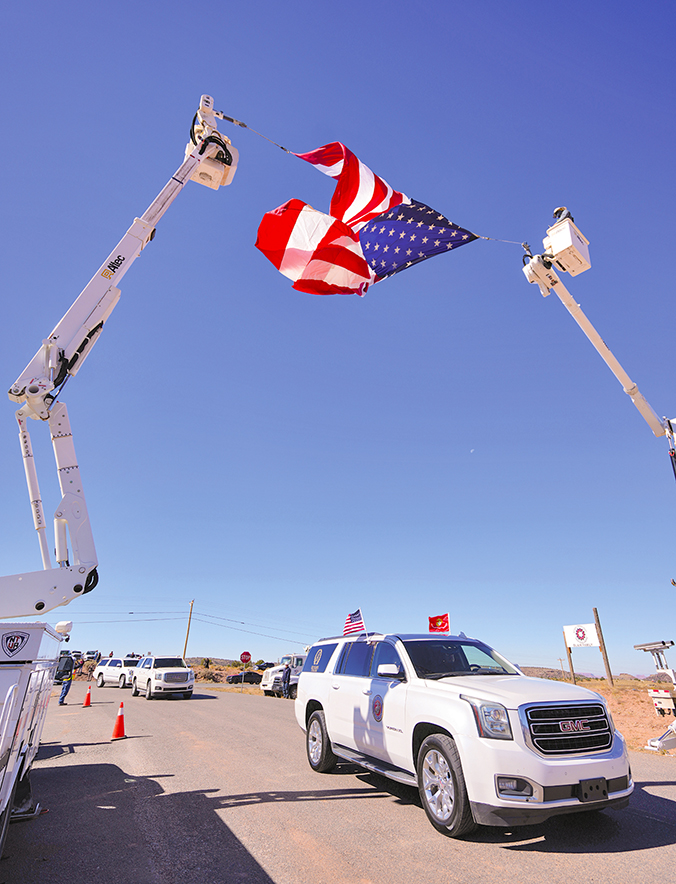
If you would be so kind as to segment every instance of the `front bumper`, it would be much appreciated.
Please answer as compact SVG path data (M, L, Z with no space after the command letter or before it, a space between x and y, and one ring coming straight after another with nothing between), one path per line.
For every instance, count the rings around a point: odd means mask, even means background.
M153 683L151 686L152 693L155 694L183 693L192 692L194 685L193 681L185 684L167 684Z
M457 734L456 739L475 822L484 825L525 825L541 822L554 815L625 807L634 788L625 743L620 734L615 731L612 747L606 752L566 757L542 757L525 745L520 733L516 732L512 741L498 741ZM521 778L532 786L532 794L508 796L498 791L497 778ZM606 797L598 801L585 794L583 784L604 782Z
M533 801L510 801L498 806L477 802L470 802L474 819L479 825L494 826L508 825L512 826L537 824L557 815L610 809L621 809L627 806L634 787L630 777L620 777L608 782L608 798L602 801L582 802L577 796L577 787L569 785L545 788L545 800L539 802ZM547 799L550 790L560 796L566 794L566 798Z

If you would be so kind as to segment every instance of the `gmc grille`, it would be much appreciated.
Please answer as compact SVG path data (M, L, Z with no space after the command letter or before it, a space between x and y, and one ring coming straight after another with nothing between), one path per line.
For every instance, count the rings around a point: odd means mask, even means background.
M188 682L188 673L172 673L170 672L165 674L164 680L167 682L177 683Z
M531 746L545 756L578 754L605 751L611 747L613 739L612 729L604 705L595 703L570 705L548 705L527 707L525 712Z

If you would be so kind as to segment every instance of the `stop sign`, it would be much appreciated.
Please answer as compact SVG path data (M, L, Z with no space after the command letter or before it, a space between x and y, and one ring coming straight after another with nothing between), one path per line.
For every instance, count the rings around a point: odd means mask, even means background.
M246 651L243 651L240 656L240 661L244 664L248 664L251 660L251 656L250 652Z

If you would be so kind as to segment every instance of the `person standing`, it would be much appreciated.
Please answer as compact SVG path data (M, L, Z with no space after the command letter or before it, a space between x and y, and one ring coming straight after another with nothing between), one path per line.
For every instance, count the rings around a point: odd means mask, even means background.
M63 664L62 677L62 688L58 703L58 705L66 705L65 699L70 689L72 683L74 662L71 656L65 658L66 662Z
M287 662L283 670L281 679L282 683L282 692L284 698L290 698L290 684L291 670L289 665Z

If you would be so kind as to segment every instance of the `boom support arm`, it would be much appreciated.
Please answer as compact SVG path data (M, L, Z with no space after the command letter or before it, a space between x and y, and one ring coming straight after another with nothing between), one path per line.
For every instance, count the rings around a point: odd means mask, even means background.
M524 273L529 282L537 284L545 297L553 290L556 294L623 387L624 391L632 400L637 409L657 437L666 435L673 449L673 433L670 420L659 417L631 379L583 311L560 280L555 268L569 272L573 276L590 268L587 241L575 226L568 210L563 207L556 210L555 215L560 220L546 231L548 235L544 240L545 254L533 256L528 246L524 243L527 252L524 258Z
M96 554L66 406L56 399L68 378L78 373L120 297L119 282L146 245L153 240L156 225L190 179L214 189L231 182L237 166L237 152L226 137L218 132L216 120L224 115L214 111L212 97L204 95L194 119L184 161L141 217L137 218L103 263L9 390L9 398L21 406L16 414L34 524L39 540L43 570L0 578L0 609L7 618L47 612L94 588L98 580ZM49 423L62 497L54 516L56 567L52 567L44 515L28 426L28 418ZM68 535L72 546L72 562L68 550Z

